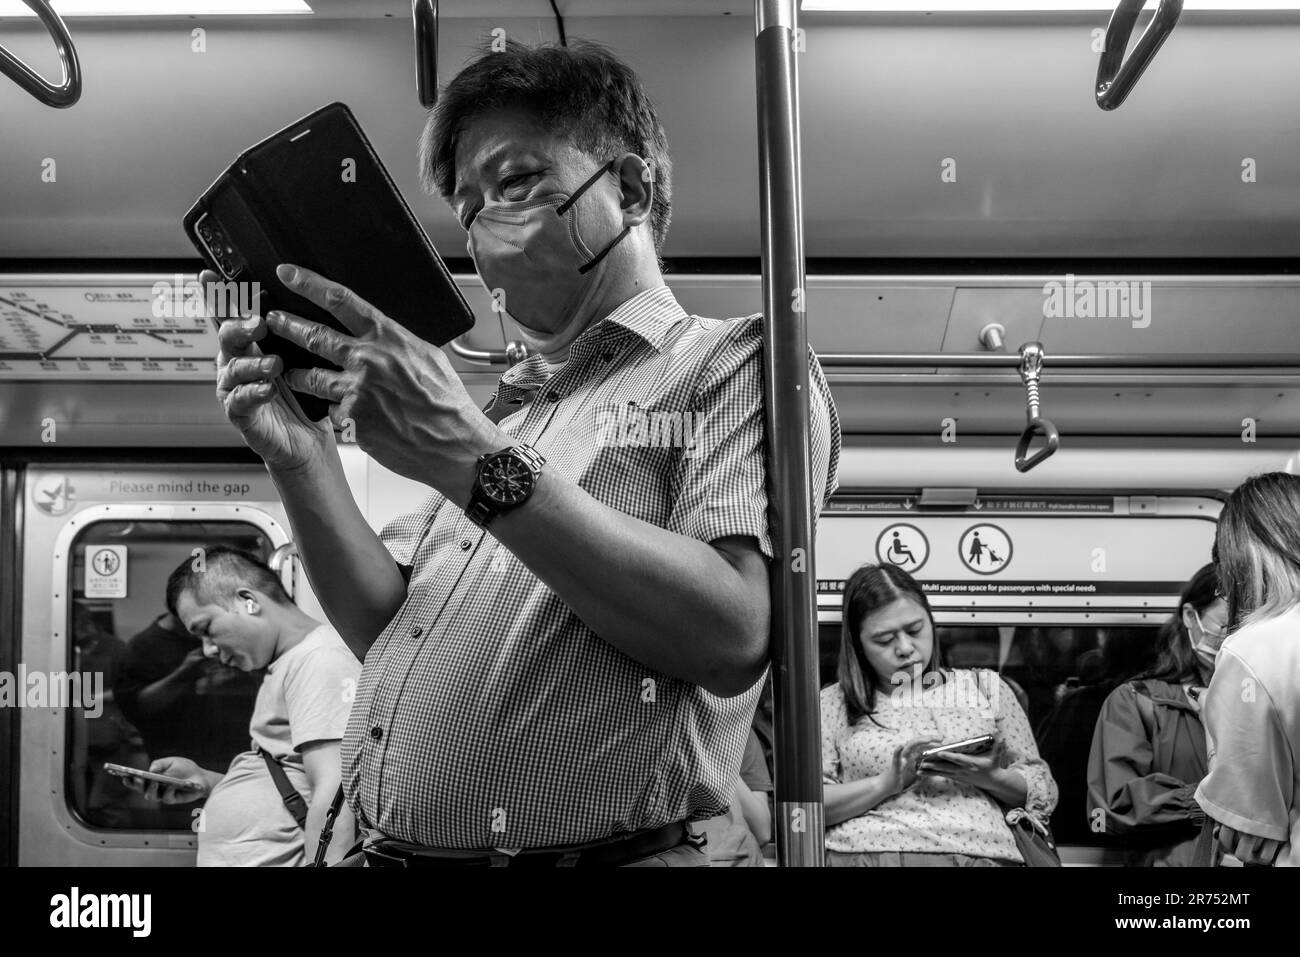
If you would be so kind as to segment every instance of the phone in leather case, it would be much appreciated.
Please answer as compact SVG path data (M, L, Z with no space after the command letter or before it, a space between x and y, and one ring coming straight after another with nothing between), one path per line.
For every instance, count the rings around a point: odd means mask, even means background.
M287 289L274 273L282 262L305 267L343 285L419 337L441 346L472 328L475 316L346 104L332 102L242 153L197 201L184 217L183 227L207 266L228 282L259 284L261 315L278 308L351 335L335 317ZM315 367L337 368L317 355L270 334L259 343L263 352L281 356L287 369ZM278 381L282 392L295 398L307 418L317 422L328 414L328 401L288 390Z

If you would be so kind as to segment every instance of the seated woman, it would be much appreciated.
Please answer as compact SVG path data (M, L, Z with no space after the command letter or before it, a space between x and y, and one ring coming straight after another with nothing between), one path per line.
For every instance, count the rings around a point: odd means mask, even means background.
M1128 866L1209 866L1211 845L1197 846L1206 817L1193 796L1207 769L1206 739L1200 712L1201 699L1214 671L1215 658L1226 633L1227 605L1215 595L1218 582L1213 564L1202 567L1182 590L1178 610L1162 627L1158 636L1159 658L1153 671L1118 686L1105 700L1094 731L1088 765L1087 818L1093 832L1118 835L1124 842Z
M1013 693L994 672L981 669L943 669L929 603L916 581L898 567L869 565L859 569L846 584L837 682L821 694L822 751L828 863L832 866L936 866L1015 865L1024 863L1004 816L1005 810L1022 806L1042 822L1050 816L1058 791L1045 762L1039 757L1028 721ZM922 759L921 752L933 746L986 734L996 737L995 747L982 754L948 754Z

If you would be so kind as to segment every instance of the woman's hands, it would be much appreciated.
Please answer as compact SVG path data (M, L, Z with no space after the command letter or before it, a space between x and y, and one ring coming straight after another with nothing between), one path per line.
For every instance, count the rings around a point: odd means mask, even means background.
M899 794L913 786L919 777L919 763L921 753L926 749L940 743L940 738L929 736L912 739L896 748L892 760L890 768L884 773L887 795L892 796Z
M1005 752L1005 743L999 738L992 748L984 754L961 754L950 752L934 755L921 761L920 773L944 777L959 783L981 789L1000 803L1008 807L1022 807L1027 799L1028 787L1024 776L1017 771L1002 767L1002 763Z
M994 785L995 772L1001 770L1001 760L1006 748L1000 738L985 754L964 754L946 752L928 757L921 762L919 769L922 773L945 777L960 783L988 790Z

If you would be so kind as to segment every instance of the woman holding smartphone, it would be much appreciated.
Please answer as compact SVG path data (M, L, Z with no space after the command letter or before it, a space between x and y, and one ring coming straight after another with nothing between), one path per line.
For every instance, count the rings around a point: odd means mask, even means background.
M1057 801L1057 789L1046 763L1039 757L1029 724L1011 689L993 671L943 668L928 600L914 578L894 566L866 565L846 583L837 681L821 694L822 749L828 863L832 866L989 866L1022 864L1023 860L1003 815L1008 808L1023 807L1045 823ZM994 744L981 753L925 752L944 744L991 735Z
M1221 647L1203 708L1210 757L1209 771L1194 794L1203 811L1217 822L1218 846L1247 865L1300 866L1300 476L1276 472L1250 478L1233 492L1220 515L1216 538L1216 556L1220 594L1227 598L1230 634Z

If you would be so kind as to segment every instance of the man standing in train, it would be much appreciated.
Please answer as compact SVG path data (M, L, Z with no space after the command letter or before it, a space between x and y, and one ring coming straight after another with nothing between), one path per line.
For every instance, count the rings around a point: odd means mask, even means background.
M533 354L504 373L489 408L479 411L445 355L324 276L282 265L281 279L345 323L350 337L288 314L228 321L220 331L218 398L249 446L263 457L283 499L314 588L342 637L366 659L343 748L344 782L350 804L371 834L365 857L370 865L705 865L708 859L684 824L726 811L767 663L771 538L767 520L760 319L714 320L687 315L664 283L658 258L670 217L670 164L663 130L641 82L626 64L596 45L530 48L514 43L476 58L450 82L430 116L420 149L424 181L449 202L463 226L479 276L524 330ZM434 489L420 508L374 534L357 508L343 475L329 422L311 425L293 412L271 382L283 365L253 347L268 331L304 345L342 370L289 371L286 384L332 402L330 419L381 464ZM835 489L839 423L820 365L810 355L812 471L817 506Z

